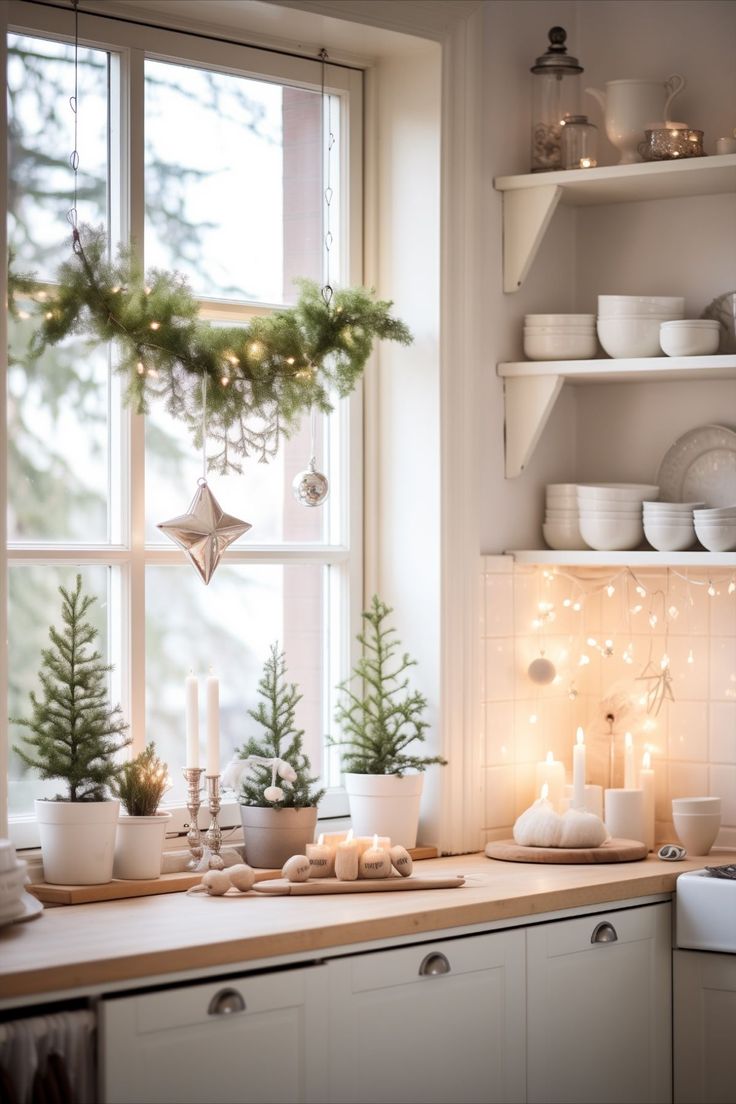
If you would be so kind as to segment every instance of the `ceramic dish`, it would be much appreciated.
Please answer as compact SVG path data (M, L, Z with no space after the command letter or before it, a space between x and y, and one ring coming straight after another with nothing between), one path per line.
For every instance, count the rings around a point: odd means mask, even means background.
M713 507L727 506L733 502L736 479L736 432L723 426L707 425L689 431L681 436L665 454L657 476L661 500L676 503L698 498Z
M20 910L18 914L12 917L0 919L0 927L12 923L20 923L34 918L41 914L44 908L43 903L32 895L24 891L19 899L18 906Z

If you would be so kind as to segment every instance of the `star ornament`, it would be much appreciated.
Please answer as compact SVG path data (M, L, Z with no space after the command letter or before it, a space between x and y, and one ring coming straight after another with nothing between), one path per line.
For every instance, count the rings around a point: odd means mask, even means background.
M197 490L187 512L156 526L185 552L205 584L209 583L224 551L240 536L252 528L251 524L224 512L215 498L204 479L200 479Z

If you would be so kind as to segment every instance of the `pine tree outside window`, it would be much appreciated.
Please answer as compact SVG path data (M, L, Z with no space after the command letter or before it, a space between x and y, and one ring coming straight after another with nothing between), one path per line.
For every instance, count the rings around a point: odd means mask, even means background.
M267 466L246 460L244 476L210 477L210 485L225 509L253 523L253 530L229 549L208 589L155 525L187 508L202 466L187 432L158 407L144 420L123 409L109 350L71 341L34 364L22 357L31 322L23 303L10 328L8 424L9 714L24 715L57 606L57 587L73 587L77 573L97 600L91 610L104 661L114 666L109 696L123 705L137 753L152 739L170 766L173 803L183 798L184 726L183 682L191 667L204 677L210 664L221 679L222 763L246 739L260 671L274 637L283 641L291 676L303 693L297 724L305 730L305 748L329 791L323 811L340 813L338 756L324 748L334 708L333 689L346 674L361 599L360 398L353 395L329 421L318 419L317 449L332 486L327 508L307 511L291 498L291 480L309 459L309 424ZM296 275L323 280L320 65L313 62L83 15L79 90L80 220L106 226L112 244L129 237L144 244L144 264L182 271L200 299L203 318L232 324L294 300ZM8 69L10 141L8 235L19 268L49 282L69 249L66 216L70 201L72 19L68 13L16 2L9 4ZM359 215L360 81L357 72L332 66L327 71L334 133L331 280L360 283ZM11 831L20 846L33 844L32 798L52 795L53 783L43 783L11 751L7 786Z

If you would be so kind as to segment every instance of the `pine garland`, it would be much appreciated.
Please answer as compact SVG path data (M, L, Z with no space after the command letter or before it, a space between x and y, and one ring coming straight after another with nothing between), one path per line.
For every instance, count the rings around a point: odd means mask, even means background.
M238 800L244 805L275 808L299 808L317 805L326 791L313 788L319 779L310 776L311 764L303 749L303 731L294 728L295 708L302 697L296 685L286 683L285 653L279 652L278 644L273 644L264 665L263 672L258 684L258 692L262 698L255 709L248 711L250 717L264 728L263 738L251 737L236 753L244 760L250 755L282 759L293 768L297 776L295 781L278 780L279 787L283 789L284 798L274 803L264 798L264 789L272 784L272 769L261 764L253 765L251 774L244 778Z
M342 740L331 740L331 745L349 748L342 756L342 767L345 772L361 774L393 774L401 776L408 770L424 771L430 765L447 763L441 756L423 757L406 754L406 748L415 741L423 742L429 724L421 717L427 705L426 697L417 690L410 691L406 671L417 663L406 653L396 656L400 643L395 637L395 629L383 624L393 610L374 594L370 609L361 613L366 629L356 637L363 647L363 655L354 666L352 678L356 680L358 689L352 691L349 678L337 688L344 694L334 716L346 738Z
M120 354L116 368L128 378L127 396L139 413L147 412L150 399L162 400L173 417L186 422L198 448L202 446L203 380L206 384L207 433L220 447L209 459L211 469L241 471L236 457L256 456L261 462L276 454L282 435L288 437L311 407L328 414L332 409L331 392L341 397L353 392L377 338L408 344L414 339L404 322L390 316L391 301L376 300L366 288L340 289L326 294L312 281L302 280L297 305L251 321L247 326L214 327L198 320L198 304L186 280L178 273L152 269L145 277L131 250L121 247L115 261L106 258L107 242L104 230L84 227L75 232L73 257L59 267L57 292L43 304L42 322L32 347L35 355L74 332L83 333L100 342L116 341ZM17 277L10 277L14 290L21 290Z
M85 618L96 598L82 594L82 576L77 574L75 590L71 592L60 586L64 627L61 632L51 625L49 632L52 647L43 650L39 679L43 692L41 700L31 691L32 719L11 718L12 722L30 730L31 736L22 736L23 741L35 751L35 756L16 746L16 751L25 764L39 771L42 779L60 779L68 784L68 796L57 796L56 800L83 801L103 801L124 767L113 759L117 753L132 741L125 735L127 728L118 706L111 710L107 703L106 674L113 668L104 664L98 651L92 647L98 632Z

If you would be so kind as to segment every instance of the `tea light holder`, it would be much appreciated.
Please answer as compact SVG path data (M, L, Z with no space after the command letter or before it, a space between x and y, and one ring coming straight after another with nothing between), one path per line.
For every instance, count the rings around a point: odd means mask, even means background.
M639 152L646 161L672 160L679 160L695 157L704 156L703 141L703 131L684 127L663 127L645 130L645 141L641 143Z
M201 806L200 796L202 788L202 777L205 768L184 767L183 773L187 786L187 794L186 803L189 816L189 826L187 834L187 840L191 856L186 868L193 871L199 868L203 855L204 849L200 830L198 824L198 813Z
M218 815L221 807L220 792L220 774L206 775L208 804L211 820L205 839L208 850L208 857L207 862L209 869L222 870L225 864L220 854L222 839L222 833L218 821Z

